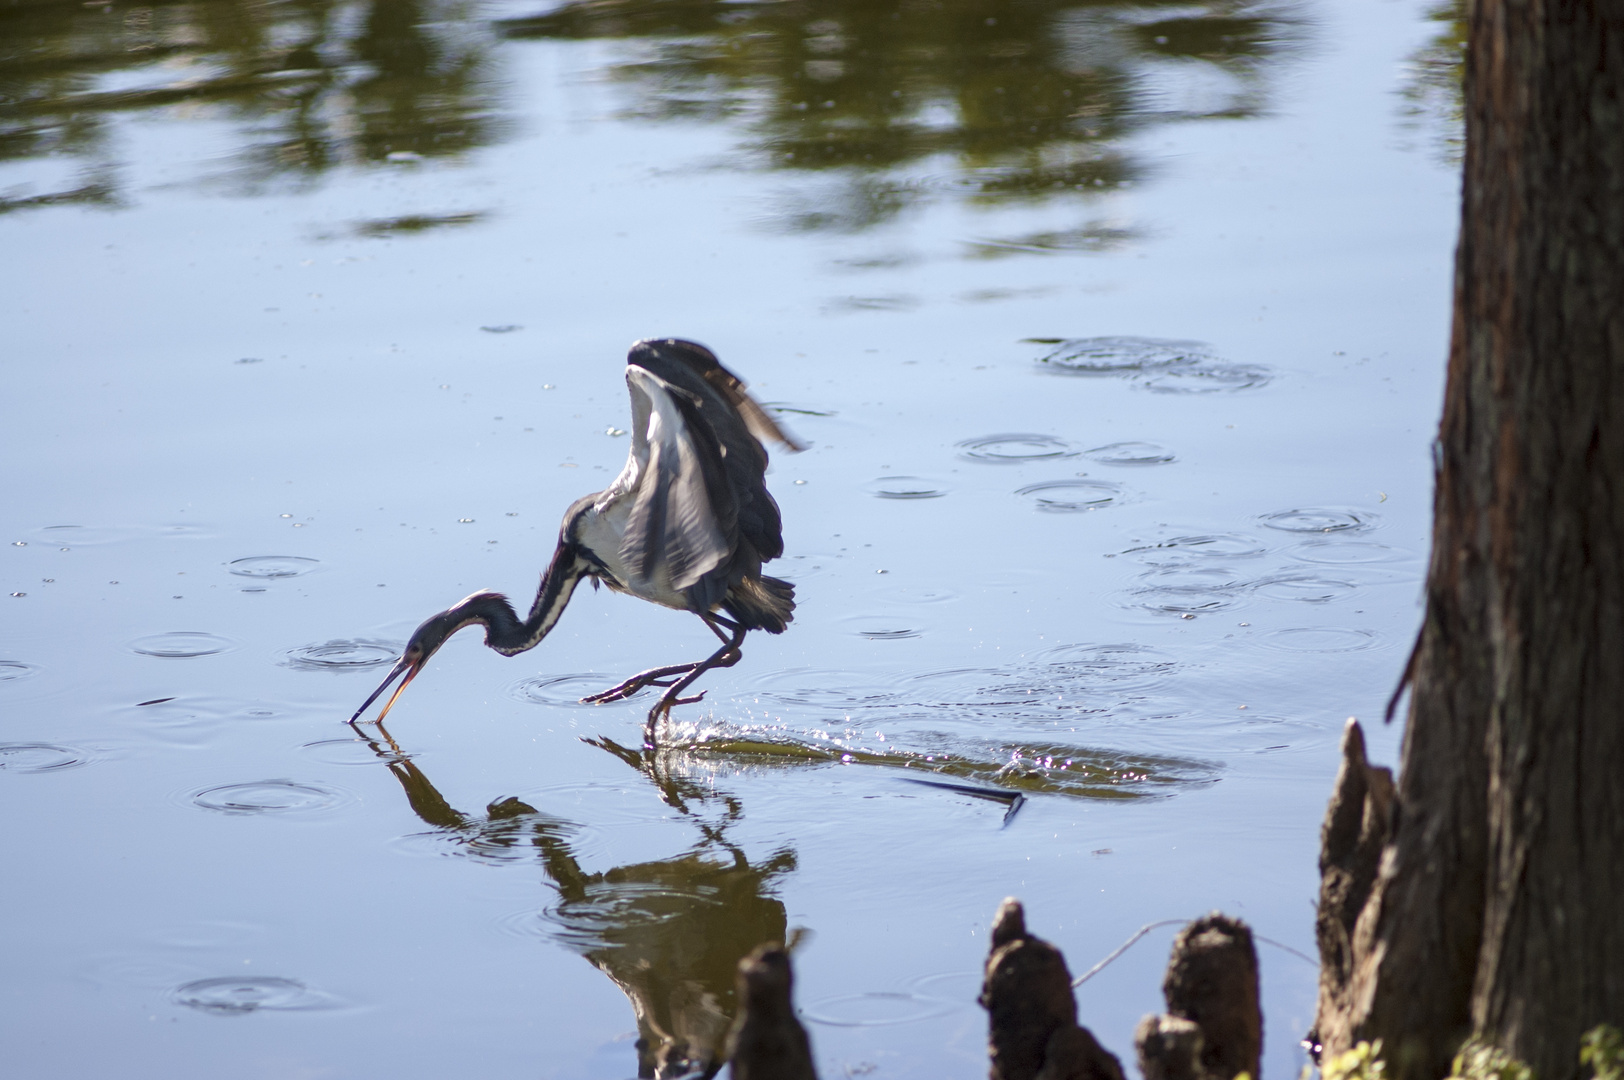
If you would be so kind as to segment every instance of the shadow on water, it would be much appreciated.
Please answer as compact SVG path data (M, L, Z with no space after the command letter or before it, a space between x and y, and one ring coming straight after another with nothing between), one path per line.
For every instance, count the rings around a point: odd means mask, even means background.
M356 728L363 741L399 782L414 813L436 831L433 838L459 855L483 862L511 863L534 858L559 894L542 912L523 913L521 931L546 937L576 951L611 979L627 995L637 1019L638 1077L712 1076L721 1068L726 1036L736 1012L735 979L738 961L759 944L788 940L786 909L773 890L799 861L789 845L753 861L727 834L744 816L743 802L715 785L718 771L842 764L879 766L915 774L900 778L1004 804L1006 824L1030 792L1098 798L1133 798L1149 794L1151 787L1210 780L1197 762L1054 747L1021 747L1002 760L962 752L929 754L838 746L718 731L645 752L602 737L587 740L638 771L653 784L663 801L693 822L700 836L688 850L666 859L630 864L595 873L584 870L572 839L582 825L539 810L513 796L491 802L482 815L464 813L452 806L381 724L375 738Z
M274 180L307 182L334 168L444 160L498 140L505 129L495 50L502 40L614 40L622 45L607 74L629 97L624 116L655 121L710 121L736 127L749 166L826 178L832 187L794 194L772 225L784 231L856 231L889 220L908 208L944 199L983 205L1084 197L1125 186L1142 173L1123 140L1153 122L1252 117L1264 107L1266 67L1304 36L1303 21L1287 0L1200 0L1196 3L954 0L743 2L731 0L576 0L536 16L489 21L466 0L118 0L70 4L27 0L0 7L0 164L44 157L77 166L77 180L58 175L48 191L11 188L0 212L72 202L120 205L123 166L111 127L118 116L149 112L220 121L232 130L232 183L252 193ZM1073 228L972 242L966 257L1101 250L1121 244L1132 232L1097 220ZM472 224L481 214L461 213L360 224L363 237Z

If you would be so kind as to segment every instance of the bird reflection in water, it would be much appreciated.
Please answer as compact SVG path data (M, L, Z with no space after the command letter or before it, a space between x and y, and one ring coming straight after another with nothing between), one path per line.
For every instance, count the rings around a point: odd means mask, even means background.
M771 893L780 877L796 867L795 851L784 847L755 863L725 834L743 816L739 800L676 775L660 756L641 753L605 740L593 742L639 770L655 784L666 803L696 822L702 838L687 851L670 858L590 872L583 869L569 839L576 825L511 797L491 802L482 817L455 809L380 724L372 735L356 730L399 782L415 815L472 854L509 861L532 857L542 865L559 897L542 915L557 928L550 936L576 951L610 978L629 998L637 1021L639 1078L713 1077L723 1065L726 1039L737 1010L735 984L739 960L763 942L785 942L787 935L786 907ZM700 815L707 807L720 807L720 815Z

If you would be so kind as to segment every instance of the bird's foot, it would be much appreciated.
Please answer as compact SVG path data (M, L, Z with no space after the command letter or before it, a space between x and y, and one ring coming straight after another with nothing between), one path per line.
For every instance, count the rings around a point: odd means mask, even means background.
M650 686L668 687L674 685L676 678L693 672L700 664L697 662L657 668L642 672L607 690L581 698L582 703L596 704L624 700Z

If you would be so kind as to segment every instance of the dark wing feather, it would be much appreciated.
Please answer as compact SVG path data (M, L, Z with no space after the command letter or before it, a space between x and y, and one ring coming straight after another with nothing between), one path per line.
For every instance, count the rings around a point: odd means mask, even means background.
M645 425L634 433L634 458L642 458L642 469L637 478L620 553L633 577L651 582L663 572L674 589L690 591L728 562L734 551L737 513L721 462L720 448L688 391L672 385L645 369L635 365L628 367L627 382L634 399L634 415Z
M736 507L736 522L723 532L731 540L748 546L748 552L738 552L755 565L742 568L758 574L760 563L782 555L782 520L776 503L766 488L764 477L768 456L759 436L777 439L794 450L800 447L749 396L740 380L720 364L708 348L675 338L636 342L628 357L628 365L642 368L670 386L688 392L682 398L690 432L708 432L709 438L694 438L695 454L708 464L704 471L707 488L719 505Z

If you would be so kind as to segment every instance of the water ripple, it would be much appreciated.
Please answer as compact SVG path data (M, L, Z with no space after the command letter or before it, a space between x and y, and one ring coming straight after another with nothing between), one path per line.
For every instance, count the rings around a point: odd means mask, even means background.
M88 751L47 743L20 743L0 743L0 771L16 773L34 773L55 771L87 764L94 757Z
M337 1007L338 1001L331 995L312 990L298 980L268 976L231 976L196 980L182 985L172 990L171 997L176 1004L215 1015L243 1015L256 1011L311 1011Z
M1130 643L1111 643L1107 644L1071 644L1052 647L1036 654L1036 658L1048 665L1062 670L1073 678L1109 685L1119 692L1124 689L1148 689L1160 683L1176 669L1177 663L1171 656L1148 646Z
M1098 463L1112 465L1142 466L1170 463L1176 460L1175 455L1155 443L1129 441L1110 444L1086 451L1083 456Z
M584 705L583 697L603 691L621 681L614 676L594 673L572 673L559 675L537 675L520 680L509 687L509 693L520 700L532 704L572 706ZM631 697L647 693L646 688Z
M39 672L40 667L20 661L0 660L0 683L17 681L31 677Z
M899 500L914 500L938 498L947 494L949 489L939 481L928 478L909 476L889 476L875 479L864 485L864 490L879 498Z
M286 650L282 655L285 666L305 670L317 670L335 672L370 668L394 662L400 656L403 647L399 642L367 639L335 639L322 644L313 644Z
M204 528L190 525L136 526L105 526L58 525L44 527L34 531L41 542L61 547L75 547L108 544L149 537L184 538L200 538L210 534Z
M1054 370L1075 375L1132 375L1163 370L1181 364L1211 362L1216 359L1203 342L1135 337L1097 337L1062 341L1038 362Z
M1171 369L1144 380L1139 384L1152 392L1170 394L1204 394L1235 391L1259 387L1267 384L1272 378L1271 370L1260 365L1228 364L1193 365Z
M905 617L880 614L852 616L842 620L849 628L850 632L869 640L886 641L909 639L919 637L922 631Z
M906 1024L945 1015L960 1007L957 1002L906 992L862 992L827 998L806 1006L803 1011L807 1019L823 1025L845 1027L870 1027Z
M1076 479L1047 481L1025 486L1017 490L1015 494L1031 497L1037 509L1048 512L1065 513L1087 512L1121 504L1125 493L1120 485L1107 481Z
M577 860L587 857L601 846L601 839L590 830L540 812L514 797L491 804L485 818L469 818L465 824L401 837L389 844L392 849L407 855L462 858L489 866L504 866L528 862L544 861L564 850Z
M1197 394L1240 390L1264 386L1272 379L1271 369L1260 365L1230 363L1214 355L1203 342L1133 337L1102 337L1062 341L1039 362L1042 370L1069 375L1130 378L1138 386L1158 393Z
M1370 541L1330 539L1305 541L1290 550L1291 556L1307 562L1338 565L1361 564L1406 561L1413 558L1412 554Z
M239 815L318 813L334 809L351 801L353 796L339 789L311 783L300 783L282 778L216 786L191 793L188 800L197 807L224 813Z
M394 764L410 759L416 755L390 749L382 749L381 745L372 740L361 738L336 738L315 741L303 744L298 748L317 760L327 764L342 765L361 765Z
M1008 464L1036 461L1049 461L1078 456L1077 451L1064 440L1049 435L1016 433L1012 434L997 434L964 440L956 444L965 460L985 463Z
M1272 599L1314 603L1325 603L1349 598L1360 591L1360 586L1354 582L1326 577L1310 572L1285 572L1262 579L1255 584L1256 594Z
M1377 517L1367 512L1336 508L1295 508L1262 515L1259 520L1266 527L1288 532L1305 533L1336 533L1364 531L1372 527Z
M234 560L227 564L228 572L234 575L259 579L277 579L299 576L315 571L320 564L317 559L295 556L253 556Z
M1372 631L1359 629L1332 627L1305 627L1278 630L1264 636L1263 642L1271 647L1288 651L1307 652L1342 652L1363 650L1376 646L1380 641L1379 635Z
M218 654L235 648L236 643L229 638L202 632L186 632L182 631L146 636L130 642L129 647L138 654L168 658L188 658Z
M767 672L755 677L754 684L761 688L760 696L786 704L847 709L880 706L895 703L899 698L890 690L874 681L873 677L851 672L803 668Z
M1267 548L1261 540L1243 534L1221 533L1217 534L1199 534L1175 537L1153 544L1128 549L1122 554L1136 554L1147 561L1156 561L1158 557L1172 556L1179 558L1187 556L1244 558L1266 554Z

